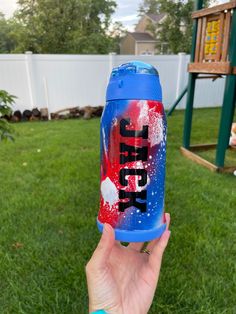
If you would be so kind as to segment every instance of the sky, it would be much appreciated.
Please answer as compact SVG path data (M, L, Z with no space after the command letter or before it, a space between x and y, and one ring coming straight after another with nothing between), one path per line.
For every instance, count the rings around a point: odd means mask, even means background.
M139 19L138 14L138 10L139 6L142 2L142 0L116 0L117 6L116 12L113 14L112 19L113 22L118 21L122 22L122 23L126 28L129 31L134 31L134 27L138 20ZM4 13L6 17L10 17L13 13L16 8L17 8L17 3L16 5L17 0L0 0L0 11ZM217 0L216 3L218 4L220 3L227 2L230 0Z
M143 1L141 0L116 0L117 4L117 8L112 18L113 22L118 21L122 22L125 27L130 31L134 31L134 24L137 23L138 19L137 13L139 6L139 4ZM17 6L16 4L17 0L0 0L0 11L4 13L6 17L10 17L13 13Z
M125 27L130 31L133 31L134 29L134 24L137 23L137 22L139 18L137 15L139 6L142 1L143 0L116 0L117 4L117 8L115 13L113 16L113 21L118 21L122 22Z

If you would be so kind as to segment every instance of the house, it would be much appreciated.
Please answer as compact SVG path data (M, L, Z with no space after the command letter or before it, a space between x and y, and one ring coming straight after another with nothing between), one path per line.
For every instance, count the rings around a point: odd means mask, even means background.
M153 36L148 33L144 32L130 32L121 40L120 53L123 54L144 55L144 54L153 55L155 52L156 41Z
M150 30L150 26L156 27L157 24L162 22L167 14L161 13L163 14L155 14L147 13L142 16L137 25L134 32L128 32L125 37L122 38L120 45L120 53L123 54L146 55L153 55L158 52L156 46L157 48L158 41L154 37Z

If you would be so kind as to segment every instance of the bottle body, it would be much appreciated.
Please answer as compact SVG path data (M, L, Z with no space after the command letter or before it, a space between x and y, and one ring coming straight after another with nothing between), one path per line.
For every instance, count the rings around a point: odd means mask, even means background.
M163 106L161 102L156 100L137 99L123 100L115 100L107 101L101 120L101 132L100 136L101 154L101 179L100 186L101 190L100 203L100 210L98 216L97 222L99 230L101 231L105 222L111 224L115 230L115 235L117 240L129 242L138 242L151 240L161 235L165 228L163 221L165 177L166 147L166 118Z

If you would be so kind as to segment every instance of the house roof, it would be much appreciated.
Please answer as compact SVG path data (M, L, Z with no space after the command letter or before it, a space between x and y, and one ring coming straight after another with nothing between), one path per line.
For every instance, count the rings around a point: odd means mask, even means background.
M161 21L160 20L167 14L165 13L156 14L150 13L146 13L146 17L147 16L152 20L157 23Z
M129 34L137 41L155 41L154 37L149 34L150 33L140 32L130 32Z

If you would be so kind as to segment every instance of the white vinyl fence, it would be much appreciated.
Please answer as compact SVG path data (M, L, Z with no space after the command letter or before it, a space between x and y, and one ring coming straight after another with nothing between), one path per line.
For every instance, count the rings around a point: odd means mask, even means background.
M64 108L89 105L93 106L104 105L105 101L105 92L110 73L113 67L132 60L138 60L149 63L155 66L160 74L160 78L163 91L163 101L165 108L169 108L186 85L188 77L187 69L187 65L189 61L189 56L182 53L175 55L145 56L121 55L112 54L107 55L38 55L27 52L24 54L0 54L0 89L6 90L17 97L14 108L19 110L48 107L50 113ZM224 84L224 79L218 79L214 82L207 80L198 80L196 85L195 102L195 107L209 107L221 105L223 96ZM185 108L185 98L184 98L178 108Z

